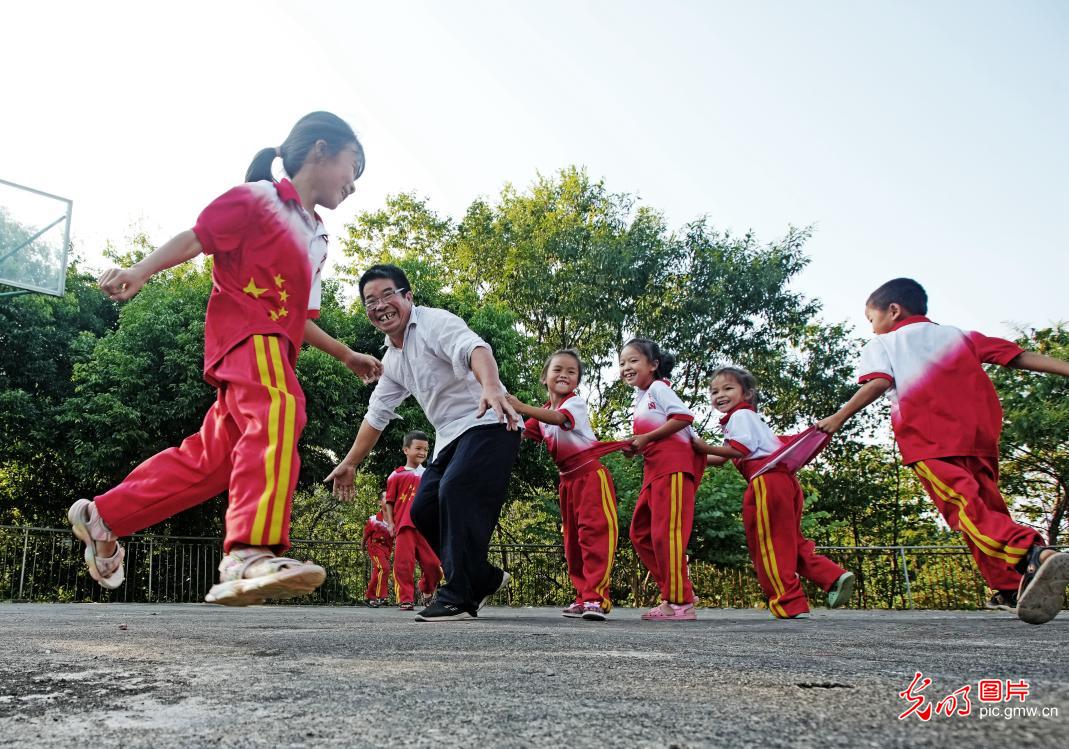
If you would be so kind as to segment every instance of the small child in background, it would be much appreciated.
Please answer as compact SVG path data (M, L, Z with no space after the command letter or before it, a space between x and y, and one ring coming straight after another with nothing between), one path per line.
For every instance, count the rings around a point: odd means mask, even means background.
M427 541L415 527L410 518L410 507L419 487L424 470L423 464L429 453L429 436L420 430L407 433L403 441L403 452L406 458L406 465L397 468L387 479L385 497L385 519L395 535L394 564L395 591L399 609L403 611L413 611L415 607L415 594L414 577L416 561L420 564L421 574L419 585L422 605L428 605L442 576L441 563Z
M638 556L654 576L660 589L662 603L642 615L646 621L690 621L696 619L695 598L689 576L686 552L693 524L695 494L705 459L697 460L691 442L693 416L671 388L667 379L676 359L649 339L633 338L626 343L620 353L621 378L636 389L634 404L634 432L627 455L643 454L644 462L643 484L630 525L630 538Z
M988 363L1012 368L1069 376L1069 362L1023 350L1017 343L931 322L927 317L928 298L924 288L912 278L897 278L882 285L869 296L864 310L876 336L864 346L858 373L861 387L838 412L818 422L816 428L831 435L850 418L886 392L891 400L891 424L905 464L912 468L951 529L961 531L984 580L995 592L989 606L1014 610L1024 622L1042 625L1060 612L1069 578L1069 555L1047 546L1038 531L1014 522L998 487L999 442L1003 413L997 393L982 365Z
M372 567L365 595L365 602L369 607L378 608L386 603L388 594L388 583L390 575L390 552L392 544L392 535L390 527L384 517L384 508L377 513L370 515L363 528L363 544L368 554ZM385 492L380 501L380 509L385 507Z
M618 539L618 525L615 490L611 475L598 459L598 442L591 427L587 404L576 392L582 376L583 366L578 352L573 349L561 349L551 355L543 368L541 382L547 389L550 400L540 408L525 404L510 395L509 402L517 412L527 417L523 436L544 443L560 471L559 493L565 558L569 576L576 591L575 601L562 612L565 617L604 622L611 608L611 576Z
M828 593L828 607L833 608L848 602L853 592L854 575L815 551L815 543L802 535L800 522L805 498L797 478L781 464L757 475L784 444L756 412L758 393L755 377L744 368L722 367L713 373L710 387L711 403L723 416L721 423L726 443L724 447L712 446L694 437L694 449L709 456L709 465L722 465L730 459L747 481L742 508L744 526L749 553L761 587L767 598L770 612L778 619L805 618L810 608L799 576L809 579Z

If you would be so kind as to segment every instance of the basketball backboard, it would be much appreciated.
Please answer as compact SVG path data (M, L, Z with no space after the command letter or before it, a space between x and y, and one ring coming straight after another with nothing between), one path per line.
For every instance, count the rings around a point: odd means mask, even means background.
M72 201L61 197L0 179L0 283L17 289L59 296L64 295L69 249L70 223Z

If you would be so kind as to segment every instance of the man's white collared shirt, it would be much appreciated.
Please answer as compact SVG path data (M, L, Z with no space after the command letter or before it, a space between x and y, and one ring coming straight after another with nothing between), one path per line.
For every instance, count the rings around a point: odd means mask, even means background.
M413 305L401 348L396 347L386 338L386 352L383 358L383 372L371 397L364 419L375 429L383 431L391 419L397 418L396 408L411 394L415 397L436 432L434 459L444 448L472 427L500 423L492 409L477 417L482 388L471 370L470 358L476 348L483 347L492 353L491 347L468 327L461 318L445 310Z

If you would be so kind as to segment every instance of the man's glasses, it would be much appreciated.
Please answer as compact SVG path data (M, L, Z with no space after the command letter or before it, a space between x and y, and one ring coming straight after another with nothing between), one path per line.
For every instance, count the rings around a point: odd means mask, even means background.
M364 299L364 306L367 308L371 308L382 302L387 302L396 295L405 293L408 289L403 287L396 289L389 289L382 293L381 297L369 297Z

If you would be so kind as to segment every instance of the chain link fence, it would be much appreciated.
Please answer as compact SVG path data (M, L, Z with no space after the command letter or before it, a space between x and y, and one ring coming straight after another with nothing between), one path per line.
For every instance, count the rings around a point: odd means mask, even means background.
M0 526L0 600L55 602L119 601L124 602L199 602L215 581L222 550L218 538L136 535L125 540L127 582L115 591L104 590L93 582L85 569L82 544L66 529ZM978 609L989 594L965 546L874 546L870 547L822 547L818 550L858 576L852 607L869 609ZM565 606L575 596L565 569L562 546L494 543L490 552L495 562L510 572L514 580L495 603L516 606ZM360 542L295 540L288 556L315 561L327 570L327 580L315 593L291 602L312 605L353 605L362 602L371 566ZM691 565L692 581L701 606L747 608L766 606L753 571L749 567L729 568L696 562ZM657 601L656 586L627 544L618 551L613 577L613 596L618 605L651 605ZM811 604L823 605L824 593L806 584Z

